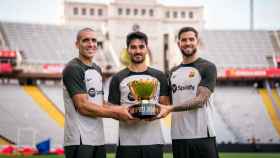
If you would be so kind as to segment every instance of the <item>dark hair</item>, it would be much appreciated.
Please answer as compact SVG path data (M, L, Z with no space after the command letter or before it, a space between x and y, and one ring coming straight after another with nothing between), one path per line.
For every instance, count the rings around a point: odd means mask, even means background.
M90 31L94 32L94 29L87 27L86 28L80 29L77 34L76 36L76 40L79 41L81 37L80 36L81 33L85 31Z
M178 39L180 39L181 34L183 34L185 32L194 32L195 33L195 37L198 38L198 32L195 28L191 27L184 27L180 29L178 35Z
M147 46L148 44L148 39L145 33L138 31L134 32L133 32L127 35L126 42L128 48L130 43L130 42L135 39L138 39L144 41Z

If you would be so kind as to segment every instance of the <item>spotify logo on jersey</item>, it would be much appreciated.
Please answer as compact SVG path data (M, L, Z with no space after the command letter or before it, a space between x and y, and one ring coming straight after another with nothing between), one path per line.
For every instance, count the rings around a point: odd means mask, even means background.
M172 91L174 94L177 90L177 85L176 84L172 84Z
M180 85L172 84L172 92L175 93L178 91L182 91L189 90L194 91L195 90L195 86L193 85Z

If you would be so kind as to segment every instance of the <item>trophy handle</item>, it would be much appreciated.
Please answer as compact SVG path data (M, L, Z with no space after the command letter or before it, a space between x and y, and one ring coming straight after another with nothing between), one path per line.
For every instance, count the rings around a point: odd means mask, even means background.
M152 92L150 100L151 98L155 98L155 93L157 92L158 86L158 82L155 78L152 82L153 86L155 87Z
M139 100L139 98L136 94L136 93L132 87L132 83L134 82L130 82L128 85L129 88L131 93L135 100Z

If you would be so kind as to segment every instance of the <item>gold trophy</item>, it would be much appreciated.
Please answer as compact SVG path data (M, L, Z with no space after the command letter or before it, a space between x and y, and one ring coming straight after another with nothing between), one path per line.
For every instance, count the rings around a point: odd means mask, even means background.
M138 103L129 107L129 111L133 117L136 117L142 119L155 117L159 112L159 108L154 101L151 100L155 98L155 92L156 94L158 84L157 80L153 79L139 79L141 80L136 80L132 81L128 84L130 91L132 95L138 102Z

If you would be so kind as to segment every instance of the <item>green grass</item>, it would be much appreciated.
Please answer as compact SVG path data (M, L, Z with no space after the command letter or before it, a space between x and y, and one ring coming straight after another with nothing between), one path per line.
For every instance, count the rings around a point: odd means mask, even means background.
M220 153L220 158L280 158L280 153Z
M220 153L220 158L280 158L280 153ZM8 156L0 155L0 158L64 158L64 156L49 155L47 156ZM165 153L164 156L164 158L172 158L172 154L170 153ZM115 158L114 154L109 154L108 153L107 158Z

